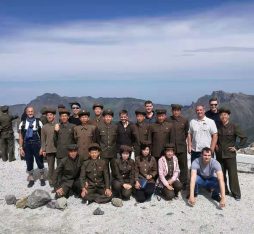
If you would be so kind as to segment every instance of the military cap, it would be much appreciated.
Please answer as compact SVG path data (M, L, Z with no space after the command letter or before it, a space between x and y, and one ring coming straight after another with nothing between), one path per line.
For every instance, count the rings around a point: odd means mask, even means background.
M156 109L155 111L157 115L162 114L166 114L167 110L166 112L166 109Z
M107 110L104 110L102 114L103 116L107 115L111 115L113 117L114 116L114 112L110 109L105 109Z
M69 110L68 110L64 108L63 108L59 110L59 115L64 114L70 115L70 114Z
M81 106L80 103L76 102L73 102L69 103L71 107L71 109L73 105L77 105L80 109Z
M85 115L90 116L90 112L85 110L81 110L78 114L79 118L80 117Z
M56 109L54 108L50 108L50 107L46 109L44 113L46 114L49 113L56 114Z
M97 150L101 151L101 146L100 148L99 144L95 143L93 143L89 145L88 150L89 151L93 150Z
M46 114L47 107L42 107L40 111L40 112L42 115Z
M1 107L1 111L3 112L7 112L9 108L10 107L5 105Z
M102 104L98 103L94 103L92 109L93 107L93 111L96 107L100 107L102 110L104 107Z
M224 113L226 113L230 115L231 113L230 109L229 109L225 107L222 107L218 110L219 114Z
M182 109L182 105L178 104L171 104L172 111L173 110L181 110Z
M72 150L78 150L78 145L76 144L70 144L67 146L67 150L71 151Z
M151 145L151 141L142 141L140 147L141 145L141 149L143 149L147 147L150 147Z
M166 145L165 143L164 150L172 149L175 150L175 145L171 143L167 143Z
M125 145L121 145L120 148L120 152L130 152L128 153L132 152L132 148L129 146Z
M65 105L61 104L59 104L58 107L58 109L62 109L66 108Z
M137 114L141 114L145 116L146 116L146 110L143 108L139 108L135 110L135 111L136 116Z

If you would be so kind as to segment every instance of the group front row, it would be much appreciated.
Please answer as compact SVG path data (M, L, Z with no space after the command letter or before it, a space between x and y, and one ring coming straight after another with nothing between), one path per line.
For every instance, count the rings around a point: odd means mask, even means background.
M165 145L163 154L158 161L150 154L150 142L143 142L141 145L141 155L135 158L135 163L131 156L132 148L123 144L120 148L120 158L114 159L110 165L110 171L106 160L100 158L101 149L99 145L94 143L89 146L89 159L81 165L78 154L78 147L74 144L68 146L68 157L64 158L57 167L54 179L56 198L63 196L67 198L72 195L80 196L85 204L89 204L93 202L100 203L105 203L110 202L113 197L121 198L123 200L129 200L131 195L135 197L137 201L141 203L150 200L154 193L166 200L177 199L182 187L179 177L180 172L177 158L174 152L174 145L170 144ZM191 167L190 192L188 199L189 204L193 206L195 203L195 197L198 195L200 187L204 187L211 191L212 199L219 202L220 207L225 207L225 187L222 169L220 163L212 157L212 153L210 148L203 148L201 157L194 160Z

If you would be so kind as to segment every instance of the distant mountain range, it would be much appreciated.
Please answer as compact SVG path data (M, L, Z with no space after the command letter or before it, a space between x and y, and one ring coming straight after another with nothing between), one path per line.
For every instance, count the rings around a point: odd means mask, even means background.
M248 95L241 93L227 93L223 91L214 91L209 95L201 96L197 101L192 103L188 106L183 106L183 115L189 119L195 117L195 106L198 104L203 104L208 111L209 107L209 99L212 97L217 97L219 101L219 105L229 107L232 113L231 116L232 121L240 125L246 132L249 138L249 142L254 142L254 95ZM80 103L83 108L91 111L94 103L98 102L103 104L105 108L111 108L115 113L115 120L118 120L118 112L123 109L128 110L130 119L134 121L135 119L135 113L134 115L136 109L143 106L145 100L132 98L94 98L90 96L84 97L72 97L60 96L54 93L46 93L37 97L29 103L27 105L31 105L34 106L38 116L40 115L40 109L45 106L50 107L56 107L60 104L64 105L70 109L69 103L76 101ZM26 104L18 104L10 106L11 113L20 115L22 114ZM170 114L170 102L169 105L154 104L154 108L164 108L168 110L168 114Z

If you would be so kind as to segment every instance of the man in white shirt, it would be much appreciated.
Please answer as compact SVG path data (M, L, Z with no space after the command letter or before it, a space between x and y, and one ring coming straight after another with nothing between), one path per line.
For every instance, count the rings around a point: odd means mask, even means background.
M213 155L217 141L218 137L216 124L215 124L214 120L210 119L205 116L205 109L203 105L198 105L197 104L196 109L197 118L190 121L190 124L188 134L188 151L191 155L191 162L192 162L197 158L201 157L201 152L203 148L207 147L211 148Z

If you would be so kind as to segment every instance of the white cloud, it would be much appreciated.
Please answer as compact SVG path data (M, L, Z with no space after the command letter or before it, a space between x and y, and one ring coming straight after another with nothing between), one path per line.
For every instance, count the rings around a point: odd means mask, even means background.
M254 71L253 65L254 59L253 43L254 37L253 17L254 4L229 6L193 15L184 16L176 18L167 17L155 18L133 19L91 22L83 21L48 26L19 24L8 33L2 35L0 42L0 81L7 80L49 80L77 78L82 79L113 79L126 78L135 79L139 77L167 79L186 78L213 78L211 77L236 79L243 78L251 78Z

